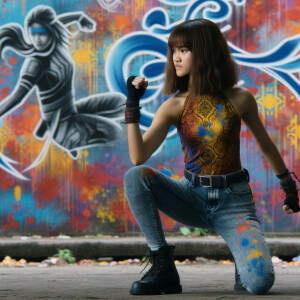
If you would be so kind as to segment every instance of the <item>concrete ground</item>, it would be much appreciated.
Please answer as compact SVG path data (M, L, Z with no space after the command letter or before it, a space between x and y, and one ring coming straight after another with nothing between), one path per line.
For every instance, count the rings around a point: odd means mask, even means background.
M63 266L53 266L47 267L29 266L21 268L15 267L0 267L0 299L60 299L64 300L71 299L187 299L276 299L284 300L289 299L300 299L300 265L296 266L288 264L275 265L276 279L275 283L268 295L261 296L257 295L252 295L247 292L237 292L233 291L234 277L234 264L224 264L220 262L208 263L185 264L178 264L177 267L180 275L184 293L175 295L133 296L128 293L132 282L141 278L140 271L144 268L137 264L125 265L113 265L79 266L74 264Z

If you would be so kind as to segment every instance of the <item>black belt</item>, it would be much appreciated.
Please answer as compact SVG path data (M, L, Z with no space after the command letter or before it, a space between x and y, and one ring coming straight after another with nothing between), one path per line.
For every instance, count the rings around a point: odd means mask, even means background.
M189 170L184 169L184 174L185 178L192 182L194 186L215 187L221 188L225 188L232 184L240 182L247 180L249 183L249 174L247 170L246 169L242 169L242 170L234 173L223 175L198 175L194 173L187 171Z

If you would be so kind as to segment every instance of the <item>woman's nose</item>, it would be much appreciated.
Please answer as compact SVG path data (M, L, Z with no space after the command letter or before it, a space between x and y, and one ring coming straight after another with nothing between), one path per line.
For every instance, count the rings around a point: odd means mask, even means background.
M180 61L180 55L178 53L174 53L174 60L176 61Z

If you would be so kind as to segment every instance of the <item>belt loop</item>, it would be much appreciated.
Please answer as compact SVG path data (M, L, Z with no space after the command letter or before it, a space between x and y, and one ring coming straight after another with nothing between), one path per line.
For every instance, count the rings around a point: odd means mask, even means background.
M228 185L226 177L226 174L225 176L222 176L224 183L224 187L226 187L227 189Z
M192 179L191 180L193 189L195 186L195 174L196 173L192 172Z
M250 177L249 173L247 169L243 168L243 169L245 172L247 176L248 184L250 181Z

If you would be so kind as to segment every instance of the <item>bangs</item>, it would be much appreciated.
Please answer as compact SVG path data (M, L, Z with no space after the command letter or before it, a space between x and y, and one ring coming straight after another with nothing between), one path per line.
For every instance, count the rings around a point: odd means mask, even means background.
M189 35L189 30L185 27L187 26L182 26L178 28L175 28L170 35L168 41L168 47L171 49L185 47L189 49L190 50L192 50L192 40Z

